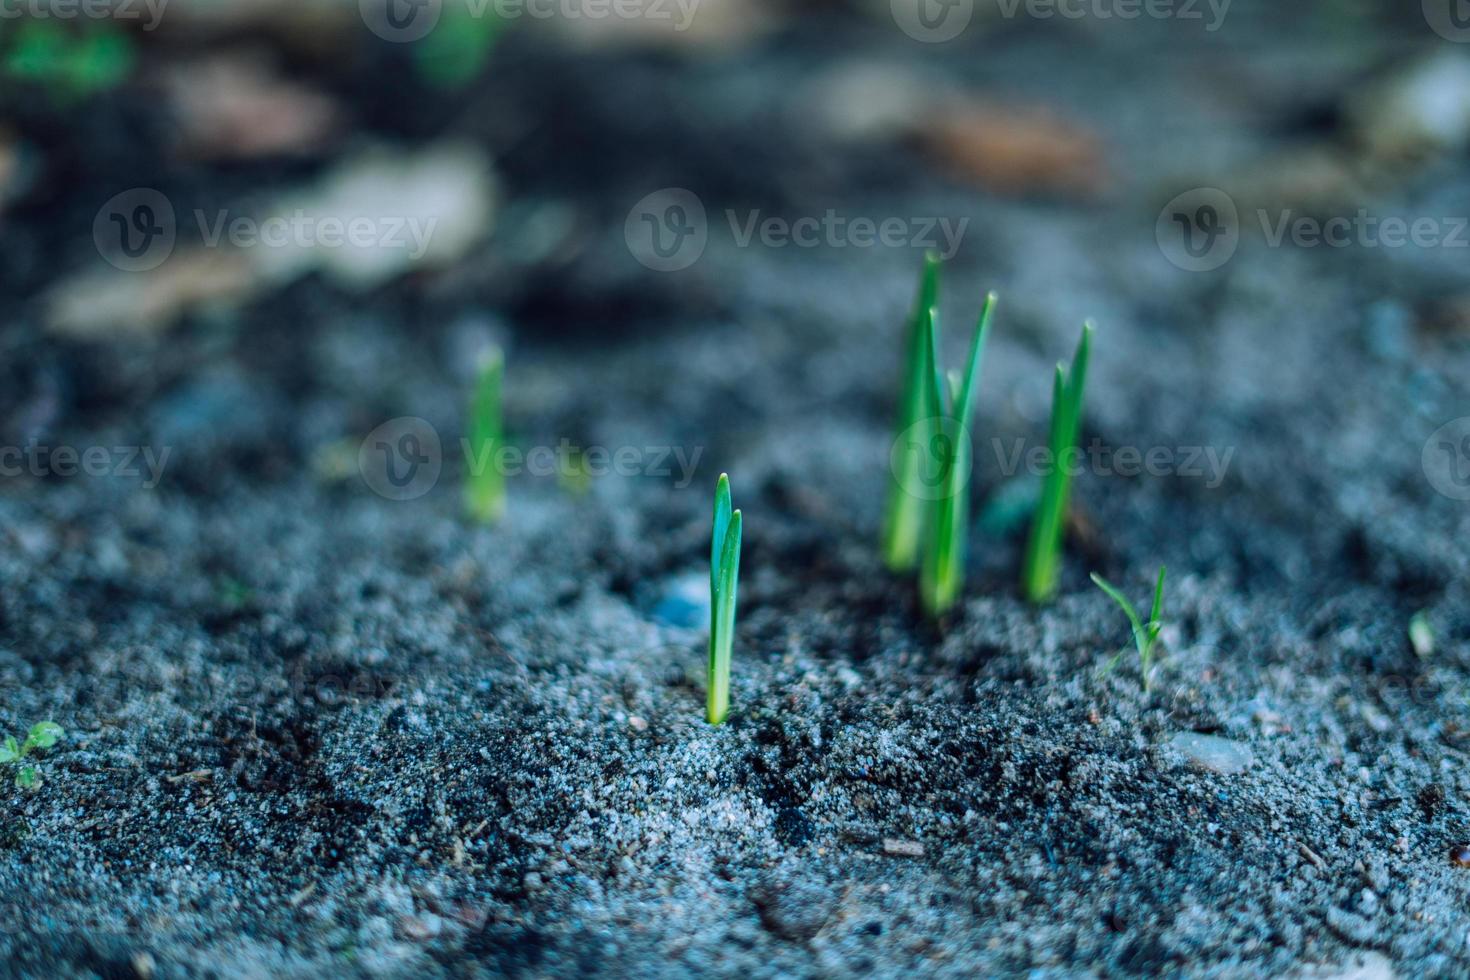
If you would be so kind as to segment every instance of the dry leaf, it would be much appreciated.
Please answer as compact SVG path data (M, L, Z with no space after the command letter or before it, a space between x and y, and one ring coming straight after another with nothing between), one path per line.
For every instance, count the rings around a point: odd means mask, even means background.
M959 175L997 193L1018 196L1042 193L1088 198L1098 197L1110 186L1101 141L1093 132L1061 119L1043 108L971 104L942 110L923 125L921 140L930 152Z
M180 127L182 148L186 154L203 159L249 158L273 154L307 153L319 149L340 130L341 114L337 105L329 96L298 83L280 78L260 60L237 54L225 54L176 66L164 75L164 86Z

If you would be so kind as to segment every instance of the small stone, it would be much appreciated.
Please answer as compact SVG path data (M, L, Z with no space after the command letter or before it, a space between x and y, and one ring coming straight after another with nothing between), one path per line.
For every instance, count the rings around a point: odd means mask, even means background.
M636 731L643 732L648 729L648 722L644 719L638 716L629 716L628 721L629 725Z
M1451 863L1457 867L1470 868L1470 844L1457 844L1450 848L1449 856Z
M883 838L882 845L884 853L889 855L911 857L922 857L926 852L921 842L916 841L888 838Z
M1172 748L1180 753L1196 768L1224 775L1232 775L1243 771L1254 764L1253 753L1247 745L1220 737L1192 732L1184 732L1175 735L1169 743Z

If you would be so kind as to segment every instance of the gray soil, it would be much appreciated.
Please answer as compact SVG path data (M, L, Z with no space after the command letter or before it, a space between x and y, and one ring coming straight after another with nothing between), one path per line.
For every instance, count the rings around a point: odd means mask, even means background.
M1195 185L1232 186L1309 140L1342 145L1342 101L1385 63L1432 53L1440 41L1414 18L1239 5L1228 28L1014 25L933 47L850 13L713 59L583 51L509 38L464 113L419 119L413 93L383 92L379 136L412 144L431 123L491 150L514 206L463 268L357 296L312 278L236 311L202 311L161 335L62 340L43 332L37 299L61 267L85 260L94 208L119 189L152 182L186 199L236 196L270 171L209 173L158 158L148 101L123 94L50 132L74 182L14 212L0 400L7 444L170 447L164 480L20 476L0 482L0 719L11 733L50 717L68 734L39 758L36 789L2 788L0 957L23 976L918 975L1465 976L1470 872L1448 856L1469 839L1470 505L1435 491L1420 461L1431 432L1465 413L1470 341L1443 313L1465 289L1463 260L1413 249L1268 248L1252 234L1222 269L1189 274L1164 261L1153 232L1162 202ZM923 622L910 580L887 573L877 553L905 317L919 250L737 247L723 211L801 217L831 207L853 215L971 218L944 287L952 361L986 287L1003 297L979 395L970 572L963 603L942 629ZM1048 104L1097 133L1111 179L1098 202L994 197L953 179L904 141L853 149L824 134L813 102L827 72L858 55L990 100ZM1060 597L1040 610L1018 596L1023 527L993 503L1008 481L990 440L1043 439L1051 373L1087 315L1098 321L1083 443L1233 451L1224 477L1081 475ZM677 446L700 455L692 477L594 478L584 492L528 475L512 483L510 519L489 529L463 519L458 443L469 386L465 352L489 336L507 346L507 422L519 445ZM725 470L746 520L730 723L704 724L704 612L687 595L706 579L712 489ZM399 415L428 419L450 450L436 488L414 501L390 501L312 461ZM687 271L645 271L623 245L623 221L634 201L659 186L690 187L710 211L710 246ZM1370 203L1389 214L1470 214L1470 160L1453 153L1377 177ZM1098 570L1143 604L1159 564L1170 567L1163 655L1150 693L1141 684L1124 618L1086 576ZM552 206L575 215L581 241L570 257L522 262L529 217ZM370 101L396 74L360 68L344 89ZM1223 761L1179 749L1188 732L1228 739ZM1416 656L1405 627L1423 609L1438 642Z

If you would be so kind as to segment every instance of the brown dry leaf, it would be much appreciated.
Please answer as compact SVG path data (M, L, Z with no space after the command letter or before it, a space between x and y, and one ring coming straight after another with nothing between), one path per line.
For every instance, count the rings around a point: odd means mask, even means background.
M147 272L131 272L114 269L80 274L62 281L53 289L45 304L47 329L55 333L81 339L105 338L122 332L143 335L158 333L172 325L183 312L200 304L217 301L240 302L253 292L259 282L245 255L235 251L202 248L174 253L160 266Z
M1017 196L1045 193L1092 199L1101 196L1110 186L1101 140L1092 131L1060 118L1045 108L1030 106L1003 106L972 103L939 111L923 125L920 137L927 150L959 175L995 193Z
M280 77L261 60L233 52L175 66L164 75L164 86L181 128L182 149L186 154L202 159L239 159L266 155L306 153L317 150L341 130L341 108L328 95Z

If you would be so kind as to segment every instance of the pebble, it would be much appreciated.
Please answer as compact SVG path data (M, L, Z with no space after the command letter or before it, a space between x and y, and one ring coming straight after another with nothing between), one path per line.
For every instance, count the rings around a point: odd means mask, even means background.
M884 853L889 855L911 857L922 857L925 852L922 842L889 838L884 838L882 844Z
M1247 745L1217 736L1188 732L1183 732L1175 735L1170 741L1170 746L1181 754L1196 768L1225 775L1236 774L1250 767L1254 762L1253 753Z
M698 574L689 574L674 578L665 583L652 611L652 618L662 625L684 628L696 628L708 625L710 613L708 576Z
M1458 844L1450 848L1449 857L1451 862L1454 866L1465 868L1470 866L1470 845L1464 844Z

